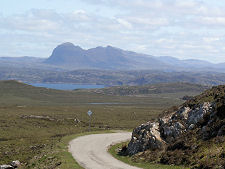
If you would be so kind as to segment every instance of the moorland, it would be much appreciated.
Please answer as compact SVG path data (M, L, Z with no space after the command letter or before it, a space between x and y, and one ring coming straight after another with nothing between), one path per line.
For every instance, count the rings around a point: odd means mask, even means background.
M121 87L117 87L100 89L65 91L35 87L16 81L1 81L0 84L0 149L0 164L6 164L13 160L19 160L25 168L54 168L58 166L65 166L64 158L66 158L64 153L65 149L60 149L60 145L64 144L65 138L75 134L81 134L88 131L89 119L87 112L89 109L93 111L91 131L107 131L116 129L123 130L130 130L148 120L156 118L160 112L172 106L178 105L184 102L183 96L187 95L191 96L199 94L208 87L184 83L180 83L152 85L141 87Z

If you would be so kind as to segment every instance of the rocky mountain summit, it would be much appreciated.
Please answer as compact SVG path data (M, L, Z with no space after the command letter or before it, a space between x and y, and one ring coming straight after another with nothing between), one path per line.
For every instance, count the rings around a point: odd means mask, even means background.
M57 46L53 51L51 56L43 62L52 65L56 65L73 69L97 69L116 70L145 69L159 69L159 67L163 67L167 68L166 64L151 56L123 50L115 47L110 46L102 47L100 46L86 50L69 42L67 42Z
M105 47L99 46L94 48L86 49L82 49L81 47L69 42L67 42L57 46L53 51L50 57L46 59L43 63L50 66L61 68L69 70L88 69L113 70L157 70L170 72L177 71L186 71L190 72L197 71L208 71L225 72L224 63L218 64L214 64L206 61L193 59L189 59L181 60L177 58L169 56L154 56L147 54L138 53L131 51L124 50L116 47L110 46L109 45Z
M177 108L172 108L161 115L154 121L150 121L135 128L132 134L132 138L127 147L127 154L131 155L135 158L139 158L141 157L150 162L159 162L165 164L169 164L191 166L194 168L225 168L225 86L218 86L206 91L200 95L193 98Z

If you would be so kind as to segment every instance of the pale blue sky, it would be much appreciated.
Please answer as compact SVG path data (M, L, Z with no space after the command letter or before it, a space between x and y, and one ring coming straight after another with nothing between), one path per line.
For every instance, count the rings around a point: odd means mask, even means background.
M76 10L84 9L90 12L96 13L96 12L101 14L102 15L106 15L110 16L116 13L111 10L107 10L110 9L102 6L96 6L92 4L84 3L84 1L76 0L18 0L1 0L0 12L4 14L5 15L12 15L21 13L25 13L30 10L33 9L49 9L54 10L60 13L65 13L72 12ZM104 14L102 13L100 12L104 12Z
M110 45L124 49L148 54L158 56L162 55L173 56L182 59L192 58L193 59L202 59L214 62L225 62L225 0L214 1L210 0L112 0L0 0L0 56L27 56L46 57L50 56L54 47L61 43L69 41L86 49L98 46L105 46Z

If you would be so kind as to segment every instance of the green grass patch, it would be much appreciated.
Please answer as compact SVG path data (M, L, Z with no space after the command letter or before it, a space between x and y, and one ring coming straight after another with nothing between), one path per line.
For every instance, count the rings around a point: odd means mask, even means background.
M119 143L111 146L108 150L108 151L112 156L121 161L123 161L123 162L133 166L139 167L145 169L186 169L185 167L179 166L173 166L158 164L154 164L147 162L141 161L141 160L138 162L134 162L132 159L132 157L126 156L124 156L118 155L118 149L122 147L124 145L128 143L129 142L122 142L124 143Z

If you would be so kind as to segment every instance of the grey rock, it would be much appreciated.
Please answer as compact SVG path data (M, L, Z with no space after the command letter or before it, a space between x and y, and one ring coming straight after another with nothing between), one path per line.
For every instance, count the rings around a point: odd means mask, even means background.
M176 111L166 115L164 117L160 118L155 122L148 122L137 127L133 131L131 141L129 142L127 150L129 155L135 154L139 152L142 152L148 149L154 150L157 149L161 149L168 143L175 141L180 135L188 130L192 130L198 125L203 123L205 116L213 114L214 106L212 103L206 102L197 106L192 109L189 107L181 107ZM207 133L208 129L203 127L202 132L206 134L202 137L208 137ZM224 133L224 126L218 134Z
M82 122L77 118L74 119L75 124Z
M149 123L143 124L134 129L132 134L132 138L128 146L128 154L131 155L144 151L148 149L158 149L162 148L163 144L162 145L163 141L160 136L159 127L159 123L157 122L152 122L154 123Z
M192 124L187 128L190 130L194 129L196 127L194 126L196 125Z
M171 142L175 140L181 133L185 132L185 127L179 122L176 122L172 123L165 123L165 124L160 126L161 135L166 142Z
M17 168L21 167L21 164L19 160L16 160L11 162L11 166L15 167L13 168Z
M14 167L10 165L0 165L0 169L14 169Z
M187 122L189 125L194 124L200 123L204 121L204 117L207 113L211 113L213 108L212 109L212 104L208 102L206 102L204 103L198 107L189 112L187 120Z
M225 125L223 125L219 130L217 135L220 136L221 136L225 135Z
M189 107L182 107L182 108L178 110L176 114L181 118L187 120L189 113L191 110Z

